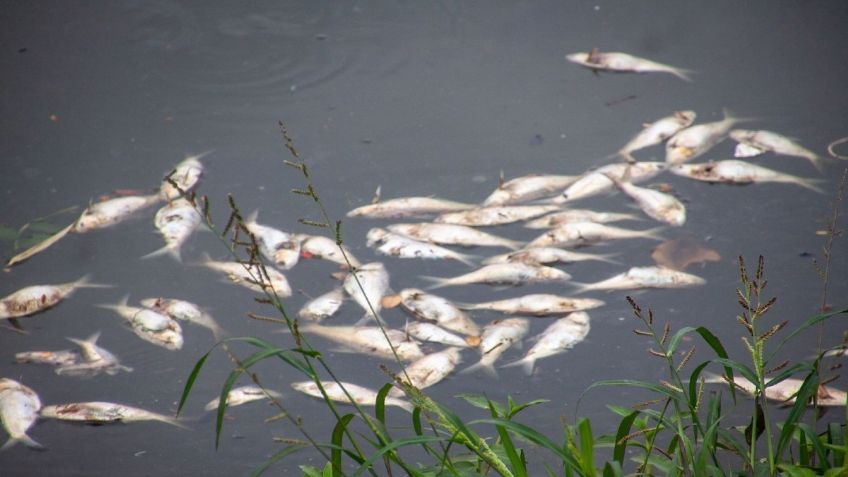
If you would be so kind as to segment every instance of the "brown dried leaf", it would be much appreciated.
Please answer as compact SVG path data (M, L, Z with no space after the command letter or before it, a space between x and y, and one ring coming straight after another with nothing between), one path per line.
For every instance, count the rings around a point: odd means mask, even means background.
M717 251L704 246L698 241L691 237L682 237L680 238L671 240L664 242L656 247L653 251L651 256L658 265L676 270L683 271L691 265L711 261L719 261L721 257Z

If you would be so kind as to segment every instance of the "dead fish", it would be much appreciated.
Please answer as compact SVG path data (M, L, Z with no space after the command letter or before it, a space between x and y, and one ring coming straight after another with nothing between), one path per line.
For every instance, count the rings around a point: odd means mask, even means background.
M38 395L29 387L12 379L0 378L0 420L10 437L0 450L6 450L20 441L31 448L40 449L44 447L26 434L37 419L39 410L42 406Z
M672 164L681 164L702 155L725 138L729 130L737 123L745 120L733 116L728 110L724 110L724 120L694 125L680 131L670 138L666 144L666 151L665 162Z
M615 154L625 158L629 162L634 163L637 161L632 157L632 152L654 145L661 143L681 130L691 125L694 121L696 117L696 112L687 110L685 111L676 111L671 115L660 119L650 124L645 124L643 129L637 134L624 146Z
M183 344L183 334L179 323L167 316L152 309L127 306L128 296L124 296L118 304L101 304L97 307L113 310L124 318L137 336L146 341L170 350L180 350Z
M749 157L761 154L767 151L771 151L777 154L785 155L804 158L811 162L819 171L823 171L823 159L815 153L801 146L791 139L775 132L764 130L755 130L735 129L729 132L730 137L739 143L735 152L735 157Z
M692 264L703 263L709 261L719 261L721 258L717 251L704 246L691 237L684 236L680 238L663 242L654 249L651 255L652 258L659 266L676 270L683 271Z
M175 199L158 210L154 219L155 226L166 242L164 247L142 257L143 258L151 258L165 254L169 254L177 260L181 262L181 247L201 223L201 216L192 203L184 199Z
M586 222L605 223L630 220L642 220L637 215L626 213L597 212L586 209L571 209L558 212L556 212L528 222L523 226L534 229L552 228L561 224L571 222Z
M84 361L82 362L65 364L59 367L55 370L56 374L74 376L92 376L104 372L110 375L114 375L121 371L132 372L132 368L121 365L119 359L111 352L97 345L97 341L101 335L99 331L84 340L70 338L66 338L80 347Z
M475 207L475 205L451 201L429 197L403 197L379 202L359 207L352 210L347 213L347 217L392 218L397 218L415 216L425 214L469 209Z
M416 321L405 325L405 332L410 336L423 342L437 343L455 347L470 347L471 345L468 340L442 328L431 322ZM472 338L471 343L476 342Z
M638 162L633 164L619 163L609 164L588 172L583 175L563 192L561 196L551 199L552 203L561 204L592 196L612 190L615 186L606 174L621 177L629 170L631 183L638 183L651 179L668 167L667 163L655 162Z
M416 341L412 340L403 331L386 328L358 326L326 326L315 323L308 323L300 326L300 331L315 334L344 346L348 351L359 352L391 360L395 359L394 349L400 359L406 361L412 361L419 358L423 355Z
M780 172L767 168L738 160L723 160L701 164L683 164L675 166L669 169L674 174L706 182L718 182L732 184L743 184L767 182L789 183L799 185L810 190L820 193L825 193L816 185L820 180L804 178Z
M521 242L508 239L489 234L468 226L448 224L422 223L415 224L393 224L386 227L391 231L412 238L442 245L457 245L469 247L474 246L485 246L504 247L512 249L520 248Z
M258 211L255 211L245 220L244 225L256 239L259 250L265 258L284 270L290 269L298 263L301 252L301 243L297 235L284 232L269 226L262 225L256 222L258 215Z
M530 348L524 357L503 366L503 367L522 366L528 375L532 374L536 361L540 359L562 353L584 340L590 329L590 316L584 312L576 312L555 321L536 337L536 344Z
M281 394L275 391L264 389L255 385L247 385L231 389L227 395L226 400L226 407L232 407L251 402L264 399L271 397L275 399L281 398ZM218 397L207 403L204 408L207 411L217 410L221 399Z
M527 248L544 247L564 247L581 246L608 240L616 240L636 238L643 238L660 241L664 240L659 234L663 227L645 230L633 230L589 222L567 223L557 226L528 243Z
M579 52L566 55L567 60L593 70L599 70L622 73L651 73L656 72L669 73L686 81L691 81L689 75L691 71L681 68L671 66L620 52L600 52L595 48L589 52Z
M486 265L472 272L456 277L446 278L422 276L422 278L434 282L430 289L434 289L449 286L473 284L514 285L524 285L522 284L570 280L571 276L564 271L551 267L536 264L518 263L509 262Z
M79 288L109 288L113 285L98 284L90 282L90 276L86 275L75 281L54 285L36 285L23 288L5 297L0 300L0 319L9 318L17 318L31 315L42 312L56 305L64 299L72 295Z
M579 286L575 293L582 293L587 291L602 290L608 291L647 288L682 288L706 284L705 280L697 276L679 271L655 266L646 267L632 267L628 271L599 282L590 284L574 284Z
M482 370L491 376L496 377L497 373L493 365L501 355L511 346L516 343L519 343L529 330L529 320L522 318L508 318L510 319L496 320L491 322L484 328L479 347L481 355L480 361L462 371L462 373L472 372L478 370Z
M653 219L666 223L673 226L682 226L686 220L686 209L684 204L672 195L656 190L637 186L631 183L627 178L628 174L626 172L622 180L608 174L608 178L623 192L636 202L640 209Z
M327 260L348 267L348 260L351 266L358 267L360 263L345 245L338 245L335 240L319 235L313 235L299 234L295 236L300 240L301 250L301 256L305 258L315 258Z
M63 350L59 351L34 351L15 353L15 363L28 363L54 365L66 365L78 363L82 358L78 352L69 350Z
M526 205L524 206L495 206L471 209L467 211L450 213L441 215L434 220L435 223L441 223L471 226L488 226L503 225L534 218L560 209L555 205Z
M796 400L796 396L802 385L804 380L796 378L788 378L765 388L765 397L775 401L780 401L786 404L793 404ZM846 392L829 386L819 385L817 392L816 401L818 406L845 406L847 401L848 395ZM752 396L756 393L756 385L743 376L734 375L733 384L738 388ZM710 383L727 383L725 377L704 372L705 382ZM812 400L807 404L812 405Z
M103 424L121 422L157 421L183 428L186 427L175 418L131 406L107 402L80 402L64 404L44 406L39 413L42 418L52 418L62 420L82 422L93 424Z
M346 275L343 284L344 291L366 312L363 321L374 319L382 322L380 315L383 297L389 293L389 275L383 264L379 262L372 262L358 267Z
M298 316L303 319L319 322L334 315L341 306L344 300L344 291L342 287L337 287L332 290L309 301L298 311Z
M393 233L381 228L371 228L367 235L367 246L375 249L379 254L401 258L442 259L456 260L470 266L474 265L471 255L462 254L428 242L422 242L399 234Z
M213 261L208 255L204 254L204 258L199 264L217 272L225 274L230 281L260 293L264 293L267 287L269 293L275 293L279 298L291 297L292 291L287 279L282 273L269 266L262 268L257 264L251 264L236 262Z
M563 175L538 175L532 174L512 179L502 183L493 193L481 203L485 207L502 206L524 202L544 197L556 195L576 180L577 176Z
M212 332L213 336L216 340L220 340L226 333L212 316L196 304L183 300L159 297L155 298L146 298L139 301L142 306L164 314L174 319L192 323L208 329Z
M521 263L551 264L560 263L570 263L582 261L599 261L614 264L618 264L619 262L610 258L616 254L599 254L581 253L554 247L534 247L491 257L481 262L485 264L504 263L508 262Z
M187 157L177 165L174 169L163 181L159 191L159 196L164 200L168 201L176 199L187 193L191 192L196 186L202 176L204 169L200 159L213 151L208 151L197 155Z
M406 367L405 372L397 373L396 378L401 380L408 384L413 386L420 390L436 384L446 378L462 361L460 353L460 348L449 348L442 351L429 354L417 360ZM396 397L403 395L403 391L396 387L389 392L388 396Z
M508 314L516 314L540 316L558 315L596 308L606 305L602 300L593 299L564 297L551 294L532 294L519 297L479 303L458 303L457 305L466 310L490 310Z
M434 323L443 328L470 336L477 336L481 333L479 327L468 315L447 299L412 288L408 288L400 292L400 304L402 309L418 320Z
M158 195L150 195L148 196L127 196L114 198L92 204L87 207L73 225L71 231L75 233L83 233L112 226L125 220L135 213L156 203L161 199Z
M377 392L367 388L346 382L322 381L321 384L329 399L342 403L349 404L355 403L360 405L375 406L377 398ZM324 399L324 396L316 383L312 381L303 381L291 383L292 388L313 397ZM414 406L409 402L393 397L387 396L384 401L385 405L390 405L399 407L409 412L414 411Z

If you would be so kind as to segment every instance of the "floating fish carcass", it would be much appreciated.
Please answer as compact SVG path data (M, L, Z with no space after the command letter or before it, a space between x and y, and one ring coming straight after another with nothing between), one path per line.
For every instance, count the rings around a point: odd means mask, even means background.
M589 197L612 190L615 186L608 176L622 177L628 173L631 182L638 183L651 179L667 168L669 164L661 162L637 162L632 164L620 163L609 164L584 173L580 178L563 191L561 195L550 200L550 203L561 204Z
M447 377L462 361L460 352L460 348L449 348L438 352L429 354L419 359L405 367L404 371L397 373L396 378L419 389L423 389L438 383ZM387 394L394 397L403 395L403 391L396 387Z
M298 312L298 316L303 319L319 322L334 315L341 306L344 301L344 289L341 287L337 287L332 290L317 297L307 302Z
M276 295L281 298L291 297L292 291L287 279L282 273L269 266L262 267L257 263L214 261L207 255L199 264L217 272L225 274L230 281L260 293L268 292Z
M406 288L399 293L401 308L418 320L432 322L443 328L470 336L479 336L480 328L469 316L450 301L442 297L431 294L415 288Z
M689 77L690 71L685 69L649 60L621 52L600 52L596 47L589 52L577 52L566 55L567 60L593 70L600 70L621 73L668 73L686 81L692 81Z
M599 261L614 264L620 263L612 258L616 254L596 254L576 252L556 247L532 247L505 254L498 255L490 257L482 261L483 264L505 263L509 262L520 263L541 264L570 263L584 261Z
M187 157L177 165L171 173L167 175L160 186L159 195L163 200L169 201L178 198L194 189L202 176L204 171L204 167L200 160L204 156L208 155L211 151L200 154Z
M411 337L424 342L437 343L455 347L470 347L479 343L477 337L466 337L464 338L442 328L432 322L414 321L416 322L407 323L404 330Z
M584 312L575 312L554 322L535 338L536 342L523 358L503 366L503 367L522 366L528 375L532 374L536 361L543 358L563 353L585 339L590 329L590 316Z
M824 192L816 185L820 180L804 178L780 172L743 161L730 159L700 164L683 164L675 166L668 169L674 174L705 182L718 182L732 184L742 184L772 182L795 184L819 193Z
M0 378L0 421L8 434L9 438L0 450L5 450L20 442L32 448L42 448L43 446L30 437L27 432L37 420L38 412L42 406L39 396L30 388L17 381L6 378Z
M503 225L535 218L554 211L560 210L560 207L555 205L516 205L514 206L494 206L472 209L467 211L444 214L437 217L433 222L437 223L452 224L470 226L488 226Z
M159 297L156 298L146 298L139 301L142 306L164 314L174 319L182 321L190 322L210 330L216 340L220 340L226 333L212 316L196 304L184 300Z
M400 360L412 361L424 356L417 342L413 340L403 331L386 328L362 326L326 326L315 323L308 323L300 326L301 332L315 334L339 344L343 346L346 351L359 352L391 360L395 360L395 352Z
M148 196L128 196L118 197L95 203L86 208L72 226L71 231L75 233L83 233L112 226L124 221L135 213L152 205L160 201L159 195L150 195Z
M97 341L100 336L100 332L96 332L85 340L81 340L76 338L66 338L80 347L84 360L80 362L65 364L56 368L55 372L60 375L79 376L93 376L98 374L104 372L110 375L114 375L121 371L132 372L132 368L121 365L120 360L111 352L97 345Z
M150 258L169 253L176 261L181 261L181 247L201 223L201 217L194 204L185 199L177 199L170 202L158 210L154 219L155 226L166 242L165 246L141 258Z
M367 235L367 246L375 249L379 254L401 258L440 259L446 259L459 261L473 267L472 256L456 252L429 242L422 242L406 236L390 232L381 228L371 228Z
M646 267L632 267L628 271L599 282L590 284L575 284L579 286L574 293L582 293L588 291L603 290L608 291L647 288L682 288L706 284L706 280L695 275L667 268L654 266Z
M475 207L475 205L440 199L429 197L406 197L387 200L359 207L352 210L347 213L347 217L392 218L398 218L422 215L426 214L469 209Z
M787 378L765 388L765 397L771 400L780 401L785 404L794 404L798 393L805 380L796 378ZM848 398L848 393L842 390L820 384L816 393L816 405L821 406L845 406ZM734 375L733 380L733 385L751 396L755 395L756 385L743 376ZM705 372L705 383L728 383L725 377ZM814 404L811 398L809 405Z
M529 201L558 194L576 180L578 176L562 175L538 175L532 174L512 179L502 183L493 193L482 202L483 207L503 206Z
M430 289L433 289L450 286L474 284L509 285L519 285L535 283L570 280L571 276L567 273L555 268L537 264L507 262L486 265L472 272L460 276L447 278L433 277L422 277L435 283Z
M457 245L469 247L474 246L485 246L504 247L512 249L521 248L521 242L500 237L481 231L469 226L449 224L423 223L415 224L393 224L386 227L391 231L412 238L442 245Z
M685 110L683 111L677 111L670 115L649 124L645 124L643 129L637 134L624 146L616 153L624 158L629 162L634 163L637 161L632 157L632 152L654 145L659 144L693 123L697 115L694 111Z
M258 211L254 211L244 222L245 227L256 239L257 245L261 254L267 259L284 270L290 269L298 263L301 252L301 242L299 238L296 234L291 234L256 222L258 215Z
M15 363L25 363L55 365L66 365L78 363L83 358L78 352L71 350L62 350L58 351L36 351L20 352L15 354Z
M377 395L376 391L360 386L346 382L322 381L321 385L326 393L328 398L334 401L347 404L354 404L372 406L376 405ZM314 381L304 381L291 383L292 388L313 397L324 399L324 395ZM385 404L399 407L411 413L414 408L411 403L397 398L387 396L384 402Z
M637 186L628 181L625 173L625 179L619 179L613 176L608 176L618 188L636 202L640 208L650 217L673 226L682 226L686 220L686 209L683 203L673 196L669 194L656 190Z
M637 215L626 213L598 212L586 209L570 209L550 214L530 221L524 224L525 228L537 229L552 228L564 223L575 222L586 222L605 223L630 220L642 220Z
M151 309L127 306L128 297L126 295L118 304L101 304L96 306L103 308L113 310L126 320L135 334L144 340L170 350L180 350L183 344L183 333L179 323L167 316Z
M820 171L823 169L823 160L820 156L798 144L791 139L778 133L765 130L756 130L734 129L729 132L729 136L739 143L735 151L735 157L750 157L758 155L768 151L771 151L777 154L799 157L806 159Z
M680 131L670 138L666 144L665 162L672 164L681 164L689 161L705 153L725 138L728 132L734 125L743 120L733 116L729 111L725 110L723 120L713 122L694 125Z
M272 398L277 399L281 398L281 394L275 391L261 388L255 385L247 385L231 389L227 395L225 403L226 407L232 407L259 400ZM208 402L204 408L207 411L217 410L220 403L220 396Z
M382 299L389 291L389 275L383 264L379 262L372 262L358 267L346 275L343 284L344 291L365 311L364 321L374 319L381 322L380 313L382 306Z
M484 329L480 339L479 349L481 354L481 358L479 362L462 371L464 373L481 370L492 376L498 375L493 365L503 353L516 342L520 342L527 333L529 329L529 321L525 318L508 318L510 319L497 320L490 322Z
M40 417L94 424L103 424L121 422L159 421L179 427L184 428L186 427L175 418L131 406L107 402L79 402L63 404L44 406L39 413Z
M36 285L23 288L5 297L0 300L0 319L9 318L18 318L42 312L56 305L64 299L72 295L79 288L108 288L112 285L95 284L90 281L90 277L87 275L75 281L54 285Z
M589 222L580 222L576 223L565 223L545 233L528 243L527 248L546 247L571 247L588 245L607 240L616 240L636 238L642 238L660 241L664 240L659 234L663 229L663 227L645 230L633 230Z
M604 301L588 298L572 298L549 294L532 294L519 297L478 303L457 303L461 308L469 310L490 310L508 314L516 314L538 316L558 315L597 308L605 305Z
M336 241L327 237L319 235L298 234L295 236L300 242L302 258L316 258L330 261L343 266L348 266L348 261L351 266L358 267L360 263L345 245L336 243Z

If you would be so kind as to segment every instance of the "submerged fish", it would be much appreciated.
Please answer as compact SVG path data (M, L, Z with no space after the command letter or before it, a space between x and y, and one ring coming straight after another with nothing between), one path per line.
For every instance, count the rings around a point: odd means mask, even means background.
M551 294L532 294L519 297L479 303L458 303L460 307L467 310L491 310L509 314L517 314L539 316L558 315L596 308L603 306L605 302L595 299L563 297Z
M735 124L745 120L732 116L729 111L724 110L724 120L694 125L680 131L670 138L666 144L666 151L665 162L672 164L681 164L702 155L725 138L728 132Z
M644 212L650 217L673 226L682 226L686 220L686 209L683 203L672 195L656 190L637 186L631 183L627 178L627 173L623 179L619 179L613 176L607 176L618 188L636 202L640 208Z
M567 223L557 226L528 243L527 248L544 247L564 247L581 246L603 241L636 238L643 238L662 241L662 237L658 235L663 227L645 230L632 230L589 222L581 223Z
M377 396L377 392L367 388L346 382L322 381L321 384L329 399L342 403L372 406L376 405ZM312 381L303 381L291 383L292 388L313 397L324 399L324 396L316 383ZM386 396L384 404L399 407L411 413L414 409L412 404L406 401L393 397Z
M724 160L702 164L683 164L675 166L669 169L674 174L706 182L717 182L733 184L744 184L766 182L774 182L795 184L819 193L824 193L817 185L818 180L805 178L783 173L767 168L738 160Z
M782 402L785 404L793 404L796 400L796 396L802 385L804 380L796 378L788 378L765 388L765 397L769 399ZM818 406L846 406L848 395L845 391L834 388L828 386L820 385L817 391L816 401ZM734 375L733 383L736 387L753 396L756 390L756 385L746 378L738 375ZM715 375L711 373L705 373L705 382L710 383L727 383L726 379L722 376ZM812 400L807 404L812 405Z
M530 174L504 182L488 197L481 204L485 207L501 206L525 202L544 197L556 195L576 180L577 176L561 175L540 175Z
M256 264L237 262L214 261L206 254L204 258L199 264L217 272L225 274L230 281L243 286L259 293L264 293L267 288L268 293L273 293L282 298L291 297L292 291L287 279L282 273L269 266L263 268Z
M429 354L417 360L406 367L404 372L397 373L396 378L419 389L423 389L438 383L448 376L462 361L459 348L449 348L442 351ZM396 387L389 392L388 396L396 397L403 395L403 391Z
M201 223L201 216L192 203L185 199L176 199L165 205L157 211L154 221L156 227L165 240L166 244L163 248L146 255L141 258L150 258L168 253L177 260L181 262L181 247Z
M424 342L437 343L455 347L469 347L472 343L476 343L476 337L469 337L472 339L466 339L446 330L431 322L415 321L406 325L404 331L411 337Z
M567 60L593 70L600 70L623 73L650 73L654 72L669 73L686 81L692 81L689 77L690 71L685 69L671 66L620 52L600 52L595 48L588 52L579 52L566 55Z
M361 264L344 244L340 245L334 240L324 236L316 235L299 234L295 236L300 240L301 252L301 256L305 258L315 258L327 260L344 266L348 266L348 260L351 266L357 267Z
M348 273L343 282L343 288L366 313L363 320L373 320L382 321L380 314L382 307L382 299L389 293L389 275L383 264L379 262L372 262L356 268L355 272Z
M367 246L375 249L379 254L401 258L442 259L447 259L459 261L473 267L472 256L464 254L427 242L423 242L398 234L387 231L381 228L371 228L367 235Z
M103 308L113 310L125 319L135 334L144 340L170 350L180 350L183 344L183 335L182 330L178 322L163 314L147 308L132 307L127 305L128 298L126 295L118 304L101 304L96 306Z
M92 376L104 372L110 375L114 375L121 371L132 372L132 368L121 365L119 359L111 352L97 345L97 341L101 335L99 331L84 340L69 337L67 339L81 347L82 355L85 361L76 363L70 363L60 366L55 370L57 374L61 375L80 376Z
M396 352L399 359L406 361L411 361L419 358L423 355L416 341L411 339L403 331L386 328L358 326L325 326L315 323L308 323L300 326L301 331L318 335L324 338L335 342L345 347L347 351L360 352L387 359L394 360Z
M140 304L145 307L161 313L165 314L174 319L193 323L210 330L216 340L220 340L226 333L220 326L214 318L196 304L183 300L159 297L157 298L147 298L140 300Z
M18 318L42 312L56 305L64 299L70 296L79 288L109 288L113 286L91 283L89 274L75 281L54 285L36 285L23 288L5 297L0 300L0 319L9 318Z
M491 376L498 376L493 364L509 347L518 342L526 335L529 329L529 321L524 318L508 318L510 319L496 320L491 322L484 328L479 347L481 355L480 361L462 371L464 373L475 371L481 369Z
M175 418L131 406L107 402L79 402L65 404L44 406L39 413L41 417L72 421L84 422L94 424L102 424L120 422L158 421L184 428L186 427Z
M645 124L643 129L615 154L625 158L629 162L634 163L637 161L632 157L632 152L654 145L661 143L681 130L690 126L694 121L697 114L693 111L676 111L671 115L660 119L651 124Z
M523 263L549 264L560 263L570 263L582 261L598 261L615 264L619 263L611 258L615 254L599 254L581 253L554 247L535 247L524 249L509 253L491 257L481 262L485 264L504 263L508 262Z
M341 306L344 300L344 288L338 287L313 299L306 303L298 312L298 316L303 319L319 322L334 315Z
M500 237L463 225L424 223L416 224L394 224L387 227L391 231L416 239L444 245L477 246L485 246L504 247L512 249L520 248L521 242Z
M811 162L820 172L823 168L823 159L815 153L801 146L791 139L775 132L764 130L755 130L735 129L729 132L730 137L739 143L736 148L735 157L749 157L771 151L777 154L799 157L804 158ZM745 146L750 149L740 148L741 146Z
M528 222L523 226L534 229L552 228L561 224L571 222L586 222L605 223L628 220L641 220L638 216L626 213L597 212L586 209L571 209L558 212L556 212Z
M477 336L481 333L479 327L468 315L447 299L412 288L400 291L400 304L402 309L418 320L434 323L443 328L470 336Z
M467 211L450 213L441 215L434 220L435 223L453 224L471 226L486 226L503 225L534 218L560 209L557 205L525 205L523 206L492 206L472 209Z
M130 196L118 197L95 203L86 208L73 225L71 231L75 233L83 233L112 226L128 218L133 214L158 202L161 198L157 195L151 195L149 196Z
M599 282L590 284L578 284L578 289L573 293L582 293L587 291L600 290L607 291L646 288L681 288L706 284L704 279L694 275L662 267L651 266L647 267L632 267L628 271Z
M66 365L78 363L82 358L78 352L69 350L63 350L59 351L34 351L15 353L15 363L22 363L45 364L52 365Z
M431 288L432 289L450 286L474 284L513 285L557 281L565 281L571 278L569 274L561 270L551 267L535 264L506 262L486 265L472 272L456 277L447 278L433 277L422 277L435 283Z
M258 211L255 211L245 220L244 225L250 233L254 235L260 252L266 259L271 261L284 270L290 269L298 263L301 252L301 243L297 235L284 232L269 226L263 225L256 222Z
M475 205L427 197L403 197L379 202L359 207L352 210L347 213L347 217L392 218L397 218L415 216L425 214L469 209L474 207Z
M608 175L620 177L626 173L630 173L630 182L637 183L651 179L667 168L668 164L660 162L638 162L633 164L619 163L609 164L587 172L565 190L561 196L551 199L552 203L561 204L588 197L609 191L614 188L614 183L609 179Z
M196 186L203 173L204 168L199 159L210 153L210 151L193 156L187 157L177 165L174 169L163 181L159 191L159 195L162 199L167 201L179 198L184 194L192 191Z
M255 401L269 398L269 396L275 399L281 398L281 394L275 391L264 389L255 385L247 385L231 389L227 395L225 404L228 408ZM208 402L204 408L207 411L217 410L220 403L219 397Z
M0 450L6 450L20 441L29 447L39 449L44 447L26 434L37 419L38 412L42 405L38 395L30 388L16 381L6 378L0 378L0 420L10 437Z
M505 365L502 367L522 366L528 375L532 374L536 361L540 359L562 353L584 340L590 329L590 316L584 312L576 312L555 321L536 337L536 344L531 347L523 358Z

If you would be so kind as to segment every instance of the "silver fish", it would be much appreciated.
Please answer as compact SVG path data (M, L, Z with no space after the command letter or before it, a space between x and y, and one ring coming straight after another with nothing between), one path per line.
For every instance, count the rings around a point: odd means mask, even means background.
M563 353L585 339L590 329L590 316L584 312L576 312L555 321L536 337L536 343L531 347L523 358L505 365L502 367L522 366L528 375L532 374L536 361L543 358Z
M482 206L488 207L509 205L528 201L557 194L576 180L577 176L561 175L538 175L533 174L519 177L502 183L492 194L483 201Z
M63 350L59 351L34 351L15 353L15 363L22 363L45 364L52 365L66 365L78 363L82 358L78 352L69 350Z
M686 208L684 204L672 195L656 190L637 186L631 183L627 178L627 173L624 178L620 179L610 175L608 176L618 188L636 202L640 208L644 212L650 217L673 226L682 226L686 221Z
M441 223L471 226L486 226L503 225L534 218L560 209L555 205L526 205L524 206L494 206L472 209L467 211L450 213L441 215L434 220L435 223Z
M214 261L206 254L200 264L212 270L225 274L230 281L250 289L259 293L263 293L267 288L262 286L267 284L269 293L275 293L278 297L285 298L291 296L292 291L287 279L282 273L269 266L264 267L267 276L257 264L251 265L235 262Z
M131 406L107 402L79 402L65 404L44 406L39 413L41 417L95 424L101 424L121 422L157 421L183 428L186 427L175 418Z
M680 131L670 138L666 144L665 162L672 164L681 164L702 155L725 138L729 130L736 124L744 120L733 116L729 111L725 110L723 120L719 121L694 125Z
M550 202L558 204L570 202L609 191L615 187L613 183L606 174L620 177L629 171L631 182L638 183L651 179L668 167L667 163L655 162L638 162L633 164L619 163L609 164L587 172L565 190L562 195L550 200Z
M471 336L478 336L481 332L476 323L465 313L447 299L427 293L419 289L409 288L400 292L400 304L403 310L407 312L415 318L422 321L432 322L445 329Z
M372 262L356 268L355 272L347 273L343 283L343 288L365 312L364 322L371 319L382 321L380 314L382 307L382 299L389 293L389 275L382 263L378 262Z
M422 242L399 234L393 233L381 228L371 228L367 235L367 246L375 249L379 254L401 258L442 259L447 259L459 261L473 267L472 256L456 252L429 242Z
M321 384L329 399L342 403L351 404L354 402L359 405L363 405L372 406L376 404L377 396L377 392L367 388L353 384L345 382L338 383L334 381L322 381ZM316 383L312 381L303 381L291 383L292 388L313 397L324 399L324 396ZM385 404L399 407L409 412L414 411L414 406L409 402L393 397L386 397Z
M485 264L504 263L508 262L521 263L551 264L558 263L570 263L582 261L598 261L615 264L619 263L611 258L615 254L599 254L581 253L554 247L536 247L532 248L528 248L505 254L493 256L481 262Z
M43 446L27 435L27 431L37 421L38 412L42 405L38 395L29 387L11 379L5 378L0 378L0 420L10 437L0 450L5 450L20 442L32 448L43 448Z
M663 227L645 230L632 230L589 222L577 223L565 223L545 233L528 243L527 248L542 247L562 247L581 246L603 241L636 238L644 238L661 241L664 239L658 235Z
M325 326L315 323L308 323L300 326L300 331L315 334L344 346L348 351L359 352L391 360L395 359L392 350L392 346L399 358L405 361L411 361L419 358L423 355L416 341L410 339L403 331L386 328L358 326Z
M83 340L68 337L68 340L78 345L81 349L84 362L67 364L60 366L55 370L56 374L62 375L79 376L92 376L104 372L110 375L114 375L121 371L132 372L133 368L127 367L120 364L120 360L111 352L97 345L97 341L100 336L100 331Z
M468 347L472 345L464 338L442 328L435 324L428 322L417 321L409 323L405 326L405 332L410 336L423 342L437 343L455 347ZM476 342L472 338L471 343Z
M468 226L448 224L420 223L416 224L394 224L387 226L388 230L416 239L443 245L478 246L487 246L504 247L512 249L520 248L521 242L508 239L489 234Z
M745 153L739 154L741 145L749 148L753 148L761 153L771 151L777 154L799 157L807 159L820 171L823 169L822 158L815 153L801 146L791 139L775 132L764 130L755 130L735 129L730 131L729 136L739 143L736 152L735 157L749 157L756 154Z
M491 376L497 376L494 364L501 355L511 346L516 343L519 343L529 330L529 321L524 318L508 318L510 319L496 320L491 322L484 329L479 346L481 357L480 361L462 371L462 373L472 372L478 370L482 370Z
M109 288L113 286L91 283L89 274L75 281L54 285L36 285L23 288L5 297L0 300L0 319L9 318L17 318L31 315L42 312L56 305L64 299L69 297L79 288Z
M227 395L226 400L226 407L232 407L247 403L272 397L275 399L281 398L281 394L272 390L267 390L255 385L247 385L231 389ZM218 397L208 402L204 408L207 411L217 410L221 399Z
M174 169L163 181L159 191L159 196L164 200L169 201L180 197L185 193L191 192L195 188L203 173L204 169L203 164L198 160L212 152L208 151L201 154L187 157L177 165Z
M314 235L299 234L295 236L300 240L301 248L301 256L305 258L315 258L327 260L347 267L349 261L351 266L358 267L360 263L345 245L340 245L334 240L324 236Z
M660 119L650 124L645 124L643 129L615 154L625 158L629 162L634 163L637 161L632 157L632 152L654 145L661 143L681 130L691 125L694 121L697 114L693 111L676 111L671 115Z
M141 258L150 258L165 254L169 254L178 261L181 261L181 247L201 223L201 216L192 203L185 199L175 199L158 210L154 219L155 225L167 244L163 247Z
M359 207L352 210L347 213L347 217L391 218L395 218L415 216L425 214L469 209L475 207L475 205L427 197L403 197L379 202Z
M158 297L156 298L146 298L139 301L142 306L164 314L174 319L182 321L190 322L210 330L217 341L227 334L212 316L196 304L183 300Z
M733 184L744 184L766 182L788 183L795 184L819 193L825 193L816 185L820 180L804 178L780 172L739 160L723 160L701 164L684 164L672 167L670 171L675 174L697 180L708 182L717 182Z
M519 297L479 303L457 303L461 308L469 310L491 310L509 314L517 314L537 316L559 315L601 307L605 302L595 299L561 297L556 295L548 294L532 294Z
M447 377L462 361L459 348L449 348L442 351L429 354L417 360L406 367L405 372L397 373L395 377L419 389L423 389L438 383ZM403 391L396 387L389 392L388 396L396 397L403 395Z
M668 73L686 81L691 81L689 75L691 71L620 52L600 52L596 48L588 52L579 52L566 55L567 60L593 70L599 70L622 73L651 73L655 72Z
M179 323L164 314L145 308L127 306L128 297L126 295L118 304L101 304L96 306L103 308L113 310L126 320L135 334L144 340L170 350L180 350L183 344L183 334Z
M255 236L259 250L265 258L284 270L290 269L298 263L301 252L301 243L297 235L284 232L269 226L263 225L256 222L258 211L254 211L244 222L244 226Z
M344 291L342 287L338 287L313 299L306 303L298 312L298 316L303 319L319 322L334 315L341 306L344 300Z
M486 265L472 272L456 277L449 278L431 277L422 277L435 283L429 289L433 289L450 286L473 284L516 285L556 281L565 281L571 278L569 274L561 270L551 267L536 264L516 263L509 262Z
M785 404L793 404L796 400L796 396L802 385L804 380L796 378L787 378L777 383L767 387L765 390L765 397L769 399L782 402ZM844 391L828 386L820 385L817 391L816 401L819 406L845 406L848 398L848 394ZM756 390L756 386L746 378L738 375L734 375L733 383L736 387L753 396ZM724 377L705 372L705 382L710 383L728 383Z
M582 293L587 291L600 290L608 291L647 288L681 288L706 284L705 280L697 276L679 271L657 266L631 267L628 271L599 282L590 284L578 284L578 289L573 293Z
M586 209L570 209L559 212L553 213L537 219L528 222L523 226L534 229L551 228L564 223L573 222L586 222L605 223L629 220L641 220L638 216L626 213L597 212Z
M135 213L156 203L161 199L158 195L152 195L148 196L127 196L114 198L92 204L84 210L80 217L76 220L71 229L71 232L78 233L83 233L112 226L121 222L128 218Z

